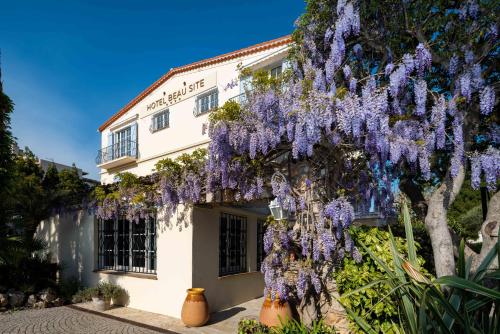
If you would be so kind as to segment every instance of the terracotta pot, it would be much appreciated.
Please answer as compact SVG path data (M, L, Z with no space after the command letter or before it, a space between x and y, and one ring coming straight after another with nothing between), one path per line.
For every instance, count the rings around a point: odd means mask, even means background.
M187 295L183 304L181 314L181 318L184 324L189 327L199 327L204 325L209 319L209 310L207 301L204 295L205 289L201 288L192 288L187 290Z
M284 301L281 301L277 296L273 302L270 297L266 297L262 306L260 314L259 321L263 324L270 327L275 327L280 326L282 322L285 323L293 317L291 308L288 302Z

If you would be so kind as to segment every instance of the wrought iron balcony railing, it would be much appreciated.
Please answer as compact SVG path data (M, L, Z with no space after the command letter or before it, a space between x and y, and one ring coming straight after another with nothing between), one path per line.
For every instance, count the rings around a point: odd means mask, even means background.
M96 158L96 164L99 165L121 158L125 157L138 158L137 145L135 141L128 140L124 140L104 148L98 151L98 154Z

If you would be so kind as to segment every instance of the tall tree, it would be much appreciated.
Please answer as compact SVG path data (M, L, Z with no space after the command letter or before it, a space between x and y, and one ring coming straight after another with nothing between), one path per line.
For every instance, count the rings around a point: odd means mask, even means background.
M0 69L0 198L3 198L0 201L0 234L2 234L6 224L7 214L7 203L6 199L8 198L6 192L11 181L13 162L13 157L12 150L15 142L11 130L11 116L14 106L12 100L3 92L3 84L1 76L1 66Z

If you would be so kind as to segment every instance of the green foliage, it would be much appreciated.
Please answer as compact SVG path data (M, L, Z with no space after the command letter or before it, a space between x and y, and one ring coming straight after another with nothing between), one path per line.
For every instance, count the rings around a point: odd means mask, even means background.
M243 319L239 321L238 326L238 334L268 334L270 331L268 327L262 324L258 321L253 319Z
M115 284L105 281L100 281L96 287L99 293L99 295L102 295L104 299L115 299L119 298L125 294L125 290L119 286Z
M26 239L31 239L37 226L40 221L49 217L54 211L67 210L76 207L81 207L84 201L87 199L90 189L80 177L76 167L58 172L54 165L50 166L45 174L40 166L37 157L27 147L23 153L16 156L14 161L13 172L13 182L6 191L8 195L5 202L9 210L7 214L7 219L11 224L16 226L13 233L19 234L19 230Z
M291 320L282 325L275 328L270 328L253 319L241 319L238 325L238 334L332 334L336 333L334 328L327 325L322 321L316 321L309 327L303 323L299 321L295 320Z
M229 100L224 103L224 105L218 108L209 114L209 120L211 124L215 124L219 121L235 121L240 119L242 110L238 102Z
M375 255L386 263L392 263L391 240L391 233L377 228L355 227L350 230L353 240L358 247L363 257L362 263L357 263L350 257L344 258L343 264L334 274L338 289L341 294L341 303L351 309L359 316L366 320L374 330L386 333L397 333L401 330L398 321L398 307L391 297L382 298L390 294L391 286L384 281L388 279L383 267L371 258L363 246L367 248ZM408 246L403 238L394 238L395 246L399 252L407 252ZM422 265L424 261L422 257L417 257L418 264ZM354 328L353 331L359 331L359 328ZM365 286L364 290L357 290ZM389 266L394 269L393 265Z
M0 75L0 198L3 200L0 200L0 234L1 236L6 227L8 206L5 200L9 194L5 191L10 185L12 181L12 174L13 158L12 149L15 142L11 130L11 115L14 109L14 105L11 99L3 92L3 88Z
M84 288L80 288L77 292L73 294L72 301L74 303L79 303L84 302L91 301L93 297L97 297L102 298L106 300L116 299L120 298L126 294L126 290L118 285L105 281L101 281L94 287Z
M156 163L155 167L157 172L161 175L172 179L172 178L176 179L180 182L182 181L182 177L188 173L198 173L202 171L206 157L207 153L206 149L197 149L189 154L185 153L181 155L175 159L167 158L161 160Z
M392 290L381 298L390 298L399 311L399 323L403 332L412 334L432 332L443 333L497 333L500 329L498 308L500 304L500 295L498 281L500 277L500 269L488 270L493 260L498 257L499 244L491 250L475 272L471 272L471 259L466 259L464 252L464 241L460 244L457 266L457 274L452 276L444 276L434 280L430 280L422 269L416 255L416 246L413 236L413 230L405 203L402 208L406 233L407 253L400 252L395 238L390 233L390 241L392 257L392 261L386 261L369 249L366 245L361 244L373 261L383 268L388 278L384 281ZM350 306L345 309L361 329L367 333L378 333L377 329L372 327L366 319L358 315ZM354 295L372 287L368 284L361 288L342 296Z
M448 224L460 237L466 240L473 240L477 239L483 221L481 203L481 195L480 190L471 189L470 176L465 179L461 189L447 213Z
M47 251L47 247L46 243L38 239L27 239L19 237L9 237L4 239L0 245L0 285L30 293L49 287L56 288L56 277L57 271L61 269L57 264L51 263L50 256Z

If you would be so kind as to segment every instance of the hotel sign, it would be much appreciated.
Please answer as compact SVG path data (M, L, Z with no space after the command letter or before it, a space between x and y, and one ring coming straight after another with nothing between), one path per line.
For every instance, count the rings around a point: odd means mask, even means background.
M160 93L162 96L146 105L146 111L152 111L173 105L184 100L201 93L211 88L216 86L216 76L214 72L213 74L203 78L195 80L179 82L175 87L166 89Z

